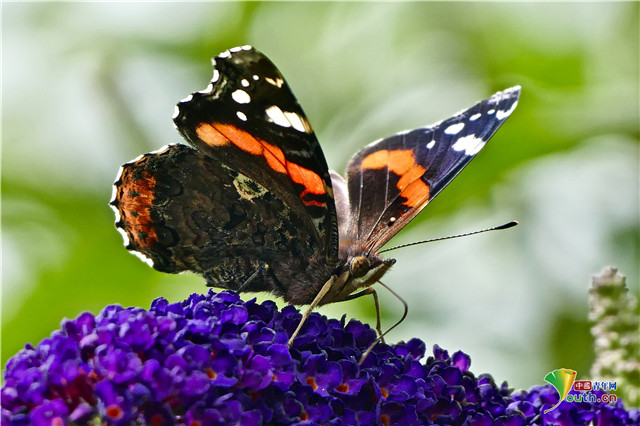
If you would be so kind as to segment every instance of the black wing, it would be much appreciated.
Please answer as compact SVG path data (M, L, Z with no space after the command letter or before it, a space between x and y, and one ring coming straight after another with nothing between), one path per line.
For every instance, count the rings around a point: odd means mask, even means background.
M204 275L210 284L240 290L273 291L293 303L308 303L331 274L337 260L338 249L337 220L330 177L325 158L302 110L279 71L263 54L247 45L224 52L214 59L214 78L206 89L188 96L177 105L174 120L179 131L195 149L180 145L175 145L125 164L116 182L112 205L117 214L117 226L123 235L129 249L139 254L157 269L168 272L193 271ZM247 279L256 271L266 271L263 266L269 267L266 287L259 278L247 284Z
M516 107L521 88L517 86L495 94L470 108L434 125L400 133L373 143L361 150L350 160L347 170L347 182L351 209L349 234L359 243L359 250L366 253L375 252L421 211L479 152Z
M316 244L331 264L337 259L337 219L327 164L319 144L304 113L278 69L266 56L249 46L242 46L227 51L212 60L215 67L214 76L209 87L202 91L194 93L177 105L174 121L178 129L188 142L205 154L234 170L241 172L277 195L301 218L307 223L305 227Z

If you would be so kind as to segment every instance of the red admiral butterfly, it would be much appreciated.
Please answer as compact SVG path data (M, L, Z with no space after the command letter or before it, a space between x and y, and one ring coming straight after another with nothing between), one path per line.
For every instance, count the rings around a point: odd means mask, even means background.
M174 273L190 270L204 276L208 285L240 291L269 291L293 304L321 305L353 298L356 289L370 289L396 261L379 257L379 249L422 210L482 148L516 107L520 87L509 88L435 125L403 132L374 142L356 153L348 164L346 179L329 169L320 146L303 111L279 71L269 59L250 46L232 48L212 60L215 70L209 87L178 102L173 119L178 130L192 147L176 144L138 158L120 168L111 204L117 215L116 226L124 237L126 247L160 271Z

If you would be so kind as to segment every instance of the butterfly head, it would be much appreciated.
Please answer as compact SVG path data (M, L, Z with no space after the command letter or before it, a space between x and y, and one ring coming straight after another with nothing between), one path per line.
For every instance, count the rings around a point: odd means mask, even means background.
M376 255L358 255L352 257L338 269L335 274L338 278L335 281L332 287L320 303L320 305L346 300L357 290L369 287L376 283L389 269L397 261L394 259L383 259Z
M364 256L357 256L352 258L349 264L349 268L351 276L355 278L360 278L364 276L368 273L371 268L371 265L368 258Z
M348 284L352 292L358 289L368 287L374 284L395 264L396 260L394 259L383 259L376 255L361 256L354 256L349 263L349 280Z

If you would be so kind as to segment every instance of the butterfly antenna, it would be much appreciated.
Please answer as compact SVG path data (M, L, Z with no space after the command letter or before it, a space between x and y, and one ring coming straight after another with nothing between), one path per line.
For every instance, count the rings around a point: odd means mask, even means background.
M473 235L490 231L501 230L510 228L518 225L518 221L510 221L510 222L497 226L475 231L456 235L437 238L420 241L404 244L389 248L379 251L381 253L397 249L411 246L426 243L457 238L462 237Z
M357 365L361 365L373 349L379 342L383 340L384 336L386 335L401 323L404 321L407 316L408 312L408 305L405 300L389 287L380 281L377 282L389 291L389 292L402 302L404 309L402 317L392 326L383 333L371 343L362 355Z

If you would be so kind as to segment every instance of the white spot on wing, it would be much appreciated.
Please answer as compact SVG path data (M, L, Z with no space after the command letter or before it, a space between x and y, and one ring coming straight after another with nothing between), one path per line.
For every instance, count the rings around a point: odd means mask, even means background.
M249 84L248 80L244 79L241 80L241 85L244 87L248 87L249 85Z
M137 251L131 250L129 251L153 268L154 264L152 260L142 253Z
M128 235L125 230L119 227L116 227L117 231L122 235L123 239L124 246L126 247L130 245L130 241Z
M204 93L202 94L210 93L213 89L213 83L209 83L209 85L204 89L198 92L199 93Z
M218 70L214 68L213 75L211 82L214 83L218 81L220 75Z
M238 103L242 104L246 104L250 102L251 100L250 95L246 92L243 90L239 89L234 91L231 95L234 100Z
M435 144L435 140L431 140L426 146L427 149L432 149Z
M291 127L291 124L281 109L274 105L266 109L266 114L274 123L283 127Z
M115 220L116 225L121 219L121 215L117 207L113 205L110 205L110 208L114 211L116 219ZM114 188L115 190L115 185Z
M123 167L120 167L114 184L112 187L112 195L110 201L110 203L114 202L116 198L117 194L117 190L116 185L117 184L120 182L123 171ZM113 205L112 208L114 207Z
M513 103L510 109L505 111L501 110L498 110L496 114L496 118L500 120L502 120L509 116L515 109L517 105L517 101Z
M469 135L459 139L452 145L452 149L456 151L464 151L466 155L474 155L478 153L484 146L486 142L482 139L478 138L474 135Z
M135 163L139 161L145 156L148 154L141 154L129 162L124 165L129 165Z
M184 103L189 102L193 99L193 95L191 94L179 101L179 103Z
M465 124L462 122L454 124L453 124L447 127L444 131L445 134L454 135L458 133L464 128Z
M283 79L280 78L276 79L275 80L269 77L265 77L265 80L269 83L279 88L282 87L283 83L284 83Z
M477 113L475 114L470 117L470 121L474 121L481 117L481 114L479 113Z
M176 119L178 116L180 112L180 111L177 105L175 107L174 105L174 110L173 114L172 119Z
M259 80L259 76L254 74L252 77L254 81L255 79L255 81Z
M177 144L167 144L156 150L152 151L144 155L161 154L165 152L171 148L173 146Z
M124 171L124 167L122 166L119 167L119 168L115 182L121 181L120 180L122 175Z
M228 51L223 52L218 55L219 58L227 58L231 56L231 54L230 50L226 50Z
M285 117L287 118L293 128L301 132L307 132L311 129L305 119L298 114L294 112L284 112Z
M489 110L487 113L490 114L494 114L496 110L494 109Z
M156 154L161 154L168 150L171 147L178 144L167 144L156 150L148 152L149 153L142 154L138 156L129 162L125 163L125 166L133 164L139 161L146 156ZM123 167L120 167L117 180L116 181L120 179L120 177L123 172Z
M239 119L243 121L247 121L247 117L246 116L243 112L239 111L237 111L236 114Z

